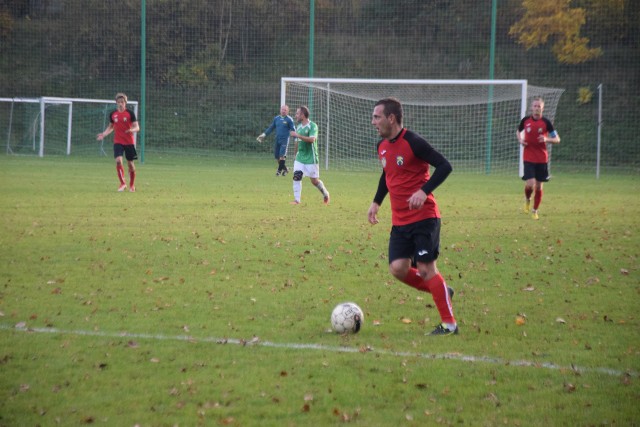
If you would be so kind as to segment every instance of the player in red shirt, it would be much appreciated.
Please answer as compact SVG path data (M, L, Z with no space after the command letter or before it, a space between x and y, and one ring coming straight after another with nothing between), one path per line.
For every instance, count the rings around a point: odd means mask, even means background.
M113 147L116 164L117 173L120 184L118 191L121 192L126 189L126 182L124 177L123 154L127 160L130 181L129 188L131 192L135 192L135 183L136 171L134 161L137 157L135 145L134 133L140 130L139 125L134 112L130 109L126 109L127 97L124 93L117 93L116 98L117 108L110 115L110 122L105 130L97 135L97 140L101 140L114 131L114 143Z
M372 123L382 138L377 147L378 154L383 170L374 199L368 210L368 221L374 225L378 223L377 213L386 195L390 196L392 223L389 244L389 272L400 281L421 291L430 292L441 317L441 323L428 335L450 335L458 333L457 323L454 317L451 302L453 290L447 286L443 277L435 266L439 253L439 242L441 221L439 210L432 192L443 182L452 171L452 167L446 158L432 147L425 139L416 133L403 127L403 110L400 102L393 98L386 98L377 102L373 110ZM435 167L433 175L429 175L430 165Z
M522 178L525 182L525 200L524 211L529 214L531 197L535 190L533 208L531 212L533 220L539 219L538 210L543 196L543 183L549 181L547 143L560 144L560 138L549 119L542 115L544 108L544 100L537 96L531 103L531 115L523 118L518 126L517 137L520 144L524 146L523 160L524 164L524 174Z

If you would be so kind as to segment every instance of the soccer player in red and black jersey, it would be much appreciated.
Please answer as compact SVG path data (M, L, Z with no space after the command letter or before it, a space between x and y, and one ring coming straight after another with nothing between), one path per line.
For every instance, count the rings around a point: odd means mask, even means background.
M458 327L453 313L451 301L453 290L447 286L443 277L435 266L439 253L439 243L441 222L439 209L432 193L451 173L452 167L447 159L437 151L420 135L403 127L403 109L400 102L393 98L386 98L377 102L373 110L372 123L383 139L377 144L377 151L383 170L376 193L368 211L368 219L371 224L378 224L377 214L384 199L389 193L391 206L392 222L389 244L389 269L391 274L404 283L421 291L430 292L441 317L441 323L428 335L449 335L458 333ZM430 165L436 167L430 177Z
M140 130L139 125L134 112L130 109L126 108L127 102L127 96L121 92L116 95L116 102L117 108L110 115L110 122L105 130L97 135L97 140L102 140L111 133L115 131L113 148L118 178L120 183L118 190L120 193L126 189L126 183L124 175L123 156L125 156L127 160L130 182L129 186L130 192L135 192L135 185L136 171L134 161L137 157L135 145L134 133Z
M523 118L518 126L517 135L518 141L524 148L523 152L524 174L522 178L525 182L525 200L524 211L528 214L530 209L531 195L534 194L534 204L531 212L533 220L539 219L538 210L543 196L543 183L549 181L548 164L549 158L547 148L547 143L560 144L560 138L551 121L542 115L544 108L544 102L542 98L536 96L531 103L531 115Z

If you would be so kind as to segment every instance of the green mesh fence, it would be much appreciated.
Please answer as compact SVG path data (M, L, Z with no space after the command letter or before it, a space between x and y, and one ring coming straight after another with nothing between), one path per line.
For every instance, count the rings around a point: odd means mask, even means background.
M271 146L254 141L279 111L281 76L309 77L309 57L313 55L313 77L377 79L486 79L490 76L491 28L491 2L460 0L456 2L357 0L300 1L230 0L201 1L191 0L102 1L90 0L16 0L0 3L0 98L36 98L46 96L70 98L113 99L116 92L125 92L145 109L144 151L148 162L158 153L217 156L271 156ZM521 0L498 1L493 77L497 79L526 79L531 85L564 89L554 120L563 142L553 149L553 167L595 172L599 123L602 170L638 171L640 167L640 146L635 128L640 119L640 1L572 0L567 7L581 10L586 20L578 35L587 39L587 49L600 49L600 55L583 62L569 63L558 58L554 43L563 37L554 25L547 43L527 49L509 32L526 12ZM24 115L23 134L13 136L9 128L11 108L4 102L0 106L0 137L8 154L33 153L33 112L14 110L13 131L19 115ZM86 113L80 139L69 155L95 156L106 155L92 137L105 128L100 113ZM64 126L52 125L46 139L52 148L44 154L66 154ZM142 48L145 52L146 100L141 100ZM52 108L50 119L64 122L64 108ZM446 117L450 127L457 127L465 117ZM598 123L599 84L602 89L602 121ZM314 5L314 37L310 37L310 7ZM141 44L143 6L146 18L146 36ZM356 118L366 124L371 120L368 113Z

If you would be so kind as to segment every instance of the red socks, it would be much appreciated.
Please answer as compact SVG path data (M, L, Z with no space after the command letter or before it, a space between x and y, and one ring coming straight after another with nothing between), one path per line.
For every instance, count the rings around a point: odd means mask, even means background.
M125 185L126 183L124 176L125 176L124 167L122 164L116 164L117 175L121 185ZM135 170L129 170L130 183L129 185L130 187L134 187L135 180L136 174Z
M426 283L432 295L435 304L438 310L443 323L451 324L455 324L457 323L454 317L451 303L448 291L448 288L441 274L438 274L426 282Z
M534 188L526 187L525 188L524 192L527 200L530 200L533 193L534 195L534 200L533 209L537 210L538 209L542 199L543 191L542 189L536 189L534 194Z
M533 192L533 188L529 187L525 187L524 191L525 197L528 200L530 200Z
M125 185L126 183L124 177L124 168L122 164L116 164L117 174L121 185Z
M423 280L419 275L417 268L411 268L402 282L418 290L431 293L435 304L439 312L442 322L452 324L456 324L456 321L454 317L447 286L441 274L438 274L427 281Z
M420 277L419 272L416 268L411 268L408 273L406 277L402 281L402 282L418 290L426 292L430 292L426 282Z
M542 199L543 191L542 189L535 191L533 209L537 210L540 204Z

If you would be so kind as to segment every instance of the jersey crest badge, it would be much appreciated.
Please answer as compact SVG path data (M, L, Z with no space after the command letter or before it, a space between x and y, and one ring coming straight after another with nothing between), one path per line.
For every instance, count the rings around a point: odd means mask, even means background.
M404 160L403 156L397 156L396 160L396 164L399 166L402 166L404 164Z

